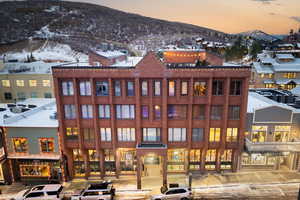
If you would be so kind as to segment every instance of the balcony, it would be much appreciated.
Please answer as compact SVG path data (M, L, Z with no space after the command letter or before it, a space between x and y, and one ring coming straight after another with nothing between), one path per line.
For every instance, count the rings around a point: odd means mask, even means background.
M293 142L268 142L254 143L250 141L250 140L246 138L245 141L246 146L248 151L251 152L300 152L300 143L299 141Z

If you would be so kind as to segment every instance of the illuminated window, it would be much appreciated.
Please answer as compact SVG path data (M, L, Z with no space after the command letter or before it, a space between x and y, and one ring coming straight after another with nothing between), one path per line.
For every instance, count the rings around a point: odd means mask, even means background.
M195 81L194 83L193 92L194 96L205 96L206 94L207 86L205 81Z
M154 119L157 120L161 119L161 106L159 105L155 105L154 108Z
M296 78L296 73L295 73L289 72L291 73L284 73L283 77L286 78L290 78L288 79L295 78Z
M221 154L221 169L231 169L232 167L232 151L231 149L227 149L223 151L223 154Z
M220 141L221 129L219 128L210 128L209 138L209 142L218 142Z
M21 164L19 165L20 169L20 173L21 177L50 177L50 169L49 165L45 164L41 163L43 164Z
M73 149L73 160L76 161L84 161L83 158L83 157L82 153L80 149Z
M209 149L206 151L205 164L205 169L208 170L214 170L216 167L216 149Z
M127 149L122 149L120 152L120 169L122 173L131 173L136 170L136 152L135 150Z
M51 85L50 80L43 80L42 83L44 87L51 87Z
M252 126L252 142L265 142L266 140L267 130L267 126Z
M90 174L93 175L99 175L100 173L100 166L99 159L97 155L96 150L93 150L89 149L88 152L89 160Z
M239 128L227 128L226 138L226 142L235 142L237 141L238 129Z
M111 139L111 128L100 128L101 141L111 141L112 137Z
M71 140L75 140L79 138L78 137L79 133L78 128L66 128L66 135L67 139Z
M73 165L74 175L77 176L84 176L85 174L85 167L82 153L80 149L73 149Z
M171 96L175 96L176 92L175 91L175 81L173 80L169 80L168 85L168 92L169 90L168 95Z
M199 149L191 149L190 152L190 159L189 166L190 170L198 170L200 169L201 159L201 150Z
M146 105L142 105L141 108L142 119L148 119L149 117L149 107Z
M262 73L263 74L259 74L260 78L264 78L264 74Z
M188 94L188 81L181 81L181 95L183 96L187 96Z
M37 85L37 80L29 80L29 86L32 87L36 87Z
M2 80L1 83L2 81L2 86L5 87L10 87L10 80Z
M96 150L90 150L89 148L88 153L89 157L89 161L99 161L99 157L97 157L97 155Z
M41 152L45 153L46 152L54 152L54 139L52 138L41 138L39 139L40 143L40 146Z
M167 166L167 170L171 172L174 171L172 172L180 171L184 171L185 161L186 153L185 155L185 150L181 149L170 149L169 151L168 149Z
M28 143L27 138L12 138L13 145L14 149L15 152L20 153L26 153L28 150Z
M24 85L24 80L16 80L16 85L19 87L24 87L25 83Z
M265 83L265 88L274 88L274 84L270 83L266 84Z
M291 128L291 126L275 126L274 137L274 141L277 142L287 142L289 141L289 137Z

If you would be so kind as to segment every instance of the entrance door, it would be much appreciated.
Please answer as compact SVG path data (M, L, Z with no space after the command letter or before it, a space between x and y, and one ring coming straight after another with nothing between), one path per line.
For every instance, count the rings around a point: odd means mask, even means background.
M149 154L151 155L146 155L144 158L144 168L143 172L144 176L161 176L162 171L161 170L161 162L160 157L154 154Z

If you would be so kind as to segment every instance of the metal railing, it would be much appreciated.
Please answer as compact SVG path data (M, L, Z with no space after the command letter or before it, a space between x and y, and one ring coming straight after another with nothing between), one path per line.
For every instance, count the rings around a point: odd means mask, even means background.
M261 142L255 143L246 138L245 141L246 146L248 150L248 151L252 152L291 152L289 151L296 152L300 152L300 142Z

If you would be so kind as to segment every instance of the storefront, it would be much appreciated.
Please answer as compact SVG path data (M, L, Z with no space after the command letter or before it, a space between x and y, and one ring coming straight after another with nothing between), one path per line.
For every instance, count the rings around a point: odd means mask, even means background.
M124 148L117 150L119 151L120 161L120 173L123 174L135 174L136 170L137 161L136 158L136 150L134 149L129 149Z
M184 172L185 170L185 163L187 156L187 151L184 149L169 149L167 152L168 155L167 160L167 172Z

